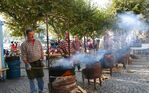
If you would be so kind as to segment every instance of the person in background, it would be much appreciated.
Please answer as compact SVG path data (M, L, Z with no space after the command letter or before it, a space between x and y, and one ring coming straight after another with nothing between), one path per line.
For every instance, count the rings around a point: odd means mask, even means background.
M43 92L44 86L43 76L44 76L43 68L45 65L44 60L43 62L44 56L42 45L40 41L35 39L34 38L34 31L32 29L28 29L27 31L26 29L27 40L22 43L21 46L21 51L22 57L21 57L25 64L27 75L29 80L30 88L30 93L37 93L35 87L35 85L34 80L36 79L38 83L38 92L40 93L46 93L44 92ZM35 69L33 68L37 67L40 69Z
M17 48L17 42L14 42L15 48Z
M51 40L50 45L51 43L51 48L54 49L56 48L55 41L53 40Z
M16 55L16 46L14 41L12 41L11 44L11 49L10 56L12 56Z
M89 38L87 41L86 48L88 53L91 54L93 51L94 45L93 47L93 43Z
M60 41L58 40L56 40L56 45L57 47Z
M85 49L84 45L84 41L82 40L80 40L81 44L81 53L84 53Z
M62 55L63 56L66 58L69 58L69 42L68 44L69 36L69 32L67 32L66 31L64 40L61 41L57 47L57 49ZM72 41L70 41L70 57L74 55L75 51L74 47L73 46Z
M112 39L109 34L106 34L104 37L104 49L109 50L111 50L113 46L113 44L111 43L113 43Z
M15 51L16 49L16 47L13 41L11 43L11 51Z
M79 41L77 34L76 36L75 34L74 39L72 43L75 50L75 54L77 54L81 53L81 46L82 48L81 44L80 39ZM77 66L78 68L78 72L80 69L80 64L76 58L75 64L74 62L74 66Z
M104 68L110 68L110 74L112 77L112 69L114 65L114 59L113 55L111 51L107 50L104 55L104 57L100 60L101 64L101 67Z
M11 47L15 44L13 42L15 41L11 41L11 43L10 47L13 48Z
M94 40L93 44L94 52L96 52L98 50L99 46L99 44L97 40Z

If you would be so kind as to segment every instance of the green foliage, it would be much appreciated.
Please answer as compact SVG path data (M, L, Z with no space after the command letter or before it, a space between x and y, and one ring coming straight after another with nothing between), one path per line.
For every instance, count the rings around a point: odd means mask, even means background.
M27 28L34 28L32 29L37 30L39 26L37 23L37 22L41 20L44 15L44 14L42 13L46 11L46 10L43 11L43 6L45 6L45 3L41 0L36 0L38 1L34 0L4 0L0 2L0 12L2 12L6 15L4 16L9 16L6 19L8 26L13 32L12 35L15 36L22 36L26 35L24 33ZM42 10L43 12L41 12Z
M0 12L5 14L6 18L6 21L10 30L12 31L11 35L16 36L22 36L26 35L24 33L27 28L32 28L38 33L41 31L46 30L41 27L41 22L45 24L45 17L48 13L48 23L53 29L49 31L52 31L57 34L58 38L63 38L64 36L65 31L68 30L68 23L69 25L69 29L72 35L78 34L77 35L81 37L85 35L89 36L87 37L93 37L91 36L95 35L95 31L97 36L103 33L103 28L106 27L110 27L111 24L114 18L115 12L115 11L108 10L104 11L101 8L100 10L96 7L95 6L91 6L91 2L87 0L88 1L80 0L2 0L0 3ZM85 30L82 29L85 28Z
M147 1L148 0L113 0L113 5L117 12L120 13L124 11L132 11L136 14L142 14L146 11Z

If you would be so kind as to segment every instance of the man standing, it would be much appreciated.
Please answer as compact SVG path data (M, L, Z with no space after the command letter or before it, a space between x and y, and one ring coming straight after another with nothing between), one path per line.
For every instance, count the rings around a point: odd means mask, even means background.
M77 34L76 36L75 34L74 39L72 43L75 50L75 53L78 54L81 52L81 44L80 39L79 41ZM80 63L79 65L78 61L77 59L74 65L75 66L79 67L78 68L79 71L80 69Z
M81 46L82 48L81 44L80 40L79 40L77 35L74 36L73 45L76 52L80 52L81 50Z
M41 43L39 40L34 39L34 31L32 29L28 29L27 31L26 29L27 40L23 42L21 46L22 60L23 60L25 64L26 70L30 85L30 93L37 93L35 88L34 79L36 79L38 83L38 89L39 93L44 93L43 91L44 83L43 78L44 74L43 69L42 67L46 65L45 64L43 61L44 57L44 55ZM40 69L35 69L35 68L39 68Z
M72 41L70 41L70 45L68 42L69 38L69 34L68 36L69 32L66 32L64 40L62 40L59 44L57 48L60 53L66 58L69 58L69 47L70 49L70 57L71 55L72 57L75 52L75 50L73 46Z
M90 38L89 40L88 38L87 42L86 47L88 53L91 54L93 53L93 47L94 49L93 43Z
M104 49L109 50L111 50L113 46L111 45L113 45L112 42L113 42L112 39L109 34L106 34L104 37Z

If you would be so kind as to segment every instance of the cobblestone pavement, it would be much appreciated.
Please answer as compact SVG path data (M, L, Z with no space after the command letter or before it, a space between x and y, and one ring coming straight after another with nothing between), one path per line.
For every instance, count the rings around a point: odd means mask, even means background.
M134 59L132 64L128 65L126 70L123 70L121 74L119 73L113 73L113 76L111 77L108 75L106 75L110 77L110 79L105 80L102 84L102 86L97 85L97 89L95 90L94 91L93 85L88 85L86 80L84 88L85 89L91 93L149 93L149 64L148 59L149 61L149 56L140 56L139 59ZM29 93L29 85L28 80L26 76L26 74L24 70L22 70L21 73L21 77L17 79L7 79L3 82L0 82L0 93ZM48 93L48 70L46 69L44 70L45 74L44 80L45 82L45 86L44 90ZM82 81L81 72L76 72L77 84L78 85L82 87L83 87ZM127 70L130 70L135 72L133 73L128 73Z

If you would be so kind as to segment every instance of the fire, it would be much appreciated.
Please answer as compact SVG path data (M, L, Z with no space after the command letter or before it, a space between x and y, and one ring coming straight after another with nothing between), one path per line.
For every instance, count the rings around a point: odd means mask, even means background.
M66 78L71 77L73 76L73 75L70 70L68 70L62 75L60 76L63 77L68 77Z
M106 58L111 58L113 56L111 55L106 55Z

